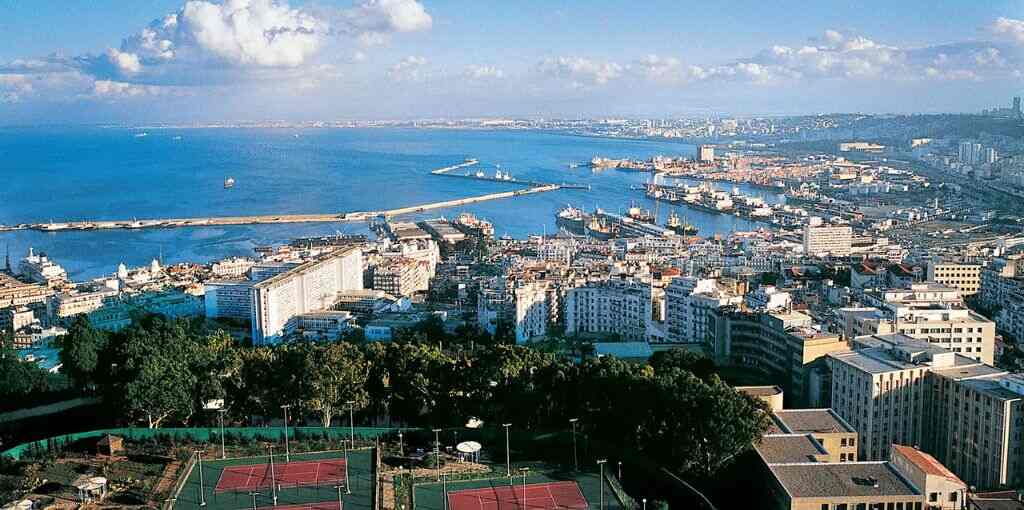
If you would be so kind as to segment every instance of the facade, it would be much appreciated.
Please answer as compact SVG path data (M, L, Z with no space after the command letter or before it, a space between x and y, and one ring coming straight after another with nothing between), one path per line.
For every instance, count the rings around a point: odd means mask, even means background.
M351 329L354 319L351 313L343 311L321 311L301 314L296 316L288 325L289 332L301 335L304 339L316 341L337 341L342 334Z
M708 145L700 145L698 149L698 157L700 162L713 162L715 157L714 150L714 146Z
M406 297L418 292L426 291L429 286L429 270L424 264L418 261L402 257L389 258L374 268L373 273L373 288L395 296Z
M711 349L718 362L755 370L780 382L785 392L787 402L805 407L823 407L828 405L831 388L831 373L824 357L829 353L849 350L848 344L839 335L822 332L810 317L800 312L765 314L741 312L726 308L709 315L711 322L710 327L715 333L715 343Z
M859 438L857 431L830 408L819 408L817 409L788 409L775 411L772 417L774 423L771 430L784 434L808 435L814 438L828 453L827 462L854 462L858 460L857 453Z
M981 285L981 274L982 266L978 264L936 262L931 260L927 267L927 280L958 289L962 296L972 296L977 293Z
M243 281L213 281L205 283L205 294L204 298L205 314L207 318L227 318L241 320L250 320L252 313L253 297L252 293L254 282L243 279Z
M276 343L284 335L286 325L297 315L326 309L333 305L339 292L361 289L363 281L362 254L360 247L346 247L257 283L253 287L253 306L251 318L254 344Z
M718 283L715 279L700 279L693 277L674 278L665 289L665 324L667 329L666 340L671 343L694 344L708 344L713 342L714 333L709 327L709 313L725 306L733 306L742 303L742 297L719 288Z
M67 320L81 314L87 314L99 309L116 298L118 294L117 290L107 290L79 293L61 293L54 296L51 302L51 306L50 315L58 320Z
M40 315L44 315L48 303L53 294L52 290L43 285L24 283L4 273L0 273L0 309L11 308L29 308L38 311Z
M815 257L829 256L840 257L850 256L852 241L852 228L848 226L821 226L817 227L807 226L804 231L803 244L805 255Z
M618 335L623 341L647 341L648 329L652 315L652 293L650 284L637 281L606 281L608 282L593 283L573 289L567 293L565 311L565 322L566 332L572 334L599 334Z
M239 257L234 257L221 260L212 264L211 271L214 277L227 279L244 277L255 264L252 259Z

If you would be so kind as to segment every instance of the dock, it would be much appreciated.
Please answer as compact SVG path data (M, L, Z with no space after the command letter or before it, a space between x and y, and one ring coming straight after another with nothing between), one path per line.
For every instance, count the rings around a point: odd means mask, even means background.
M439 176L474 180L481 181L536 187L549 186L554 184L545 182L517 179L506 174L506 177L500 178L496 176L491 176L479 174L472 174L452 173L453 171L477 165L480 162L476 159L468 159L463 163L443 168L432 171L431 174ZM562 189L590 190L590 184L582 184L566 183L557 184Z
M303 223L365 222L376 219L424 212L439 209L463 206L481 202L504 199L571 188L565 185L553 184L542 184L523 189L493 193L391 209L317 214L296 214L178 218L88 221L73 221L10 225L0 225L0 232L19 230L35 230L45 232L91 231L120 229L131 230L268 224ZM474 164L474 159L465 163L440 170L451 170Z

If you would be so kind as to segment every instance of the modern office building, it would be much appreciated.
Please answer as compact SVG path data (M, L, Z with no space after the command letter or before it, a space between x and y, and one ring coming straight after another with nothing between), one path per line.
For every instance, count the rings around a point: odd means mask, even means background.
M215 280L204 283L205 291L204 303L206 317L213 319L218 318L227 318L241 320L250 320L252 313L252 306L253 302L252 291L255 282L248 280Z
M363 288L363 274L362 253L360 247L345 247L259 282L253 285L252 331L254 344L273 343L280 340L289 321L298 315L310 312L326 310L333 305L340 292Z
M807 226L804 231L803 242L804 252L806 256L820 257L824 256L845 257L850 255L852 242L852 228L848 226Z

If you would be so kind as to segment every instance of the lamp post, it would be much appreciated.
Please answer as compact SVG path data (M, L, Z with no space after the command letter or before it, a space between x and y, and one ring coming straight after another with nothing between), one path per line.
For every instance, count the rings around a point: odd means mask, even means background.
M569 421L571 425L571 432L573 447L573 456L574 470L577 471L579 470L577 449L576 432L576 425L579 420L578 418L571 418Z
M600 503L599 510L605 510L604 487L605 483L604 472L604 466L607 461L606 459L603 459L596 461L600 468Z
M252 510L258 510L257 505L257 497L262 494L259 492L250 492L249 494L252 498Z
M285 404L280 406L282 407L284 414L284 438L286 453L286 463L290 462L289 435L288 430L289 426L288 421L288 409L292 406L289 404Z
M617 477L620 482L621 482L622 478L622 463L621 461L617 461Z
M343 440L345 460L345 484L346 494L351 494L351 484L349 480L349 456L348 454L349 450L349 446L347 442Z
M277 495L277 491L276 474L275 470L273 450L274 447L271 443L268 447L271 473L271 479L272 493L273 505L276 506L278 498Z
M350 436L350 441L354 449L354 423L353 418L355 401L350 400L346 401L349 411Z
M642 510L646 510L647 498L642 498Z
M529 467L525 467L520 470L523 478L523 485L522 483L523 491L523 501L521 507L523 509L527 508L527 478L529 470Z
M226 459L225 434L225 430L224 426L225 416L227 410L222 408L218 410L220 421L220 434L222 455L222 459Z
M202 450L196 450L197 459L199 475L200 487L200 505L198 506L204 507L208 504L205 499L205 483L202 466Z
M512 474L511 474L510 451L510 445L509 430L512 423L505 423L502 425L505 429L506 441L506 457L507 471L507 475L511 478Z
M443 501L444 505L443 506L443 510L448 510L448 503L447 482L447 478L446 473L442 473L442 489Z
M401 430L400 429L398 433L399 445L399 455L400 457L404 457L404 449L403 438L403 434Z
M437 480L440 481L441 479L440 475L441 469L439 459L439 433L442 429L436 428L431 430L435 435L435 465Z

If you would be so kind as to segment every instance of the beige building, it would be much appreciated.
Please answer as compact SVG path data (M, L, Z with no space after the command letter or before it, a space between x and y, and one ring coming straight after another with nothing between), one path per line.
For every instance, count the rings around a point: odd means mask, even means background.
M765 403L772 412L782 411L784 404L783 399L785 394L780 386L736 386L736 390L753 398L758 399Z
M967 485L954 474L945 466L930 455L915 448L902 445L894 444L891 448L891 462L909 481L922 490L928 509L957 510L962 508L966 497Z
M653 314L652 290L650 284L637 280L609 281L590 284L570 290L567 294L565 309L565 331L570 334L581 334L590 333L618 335L623 341L648 341L648 330Z
M775 313L765 314L723 310L709 315L710 321L709 328L714 332L716 341L712 346L712 351L720 362L752 369L777 380L785 390L787 402L797 406L819 407L828 406L831 387L830 379L831 373L823 358L829 353L849 350L848 343L838 335L822 332L810 316L799 312Z
M820 226L816 227L808 226L804 229L803 244L805 255L817 257L826 256L845 257L850 255L852 242L852 228L848 226Z
M429 287L429 270L425 262L403 257L389 257L373 269L373 289L381 291L394 296L407 297L417 292L426 291Z
M829 452L829 462L853 462L858 460L857 454L859 439L857 431L830 408L819 409L789 409L776 411L773 417L773 425L771 430L776 430L786 434L805 434L811 436L820 443L825 450Z
M958 289L963 296L972 296L978 292L981 284L981 274L982 266L978 264L943 262L930 261L927 266L927 280L935 282Z

